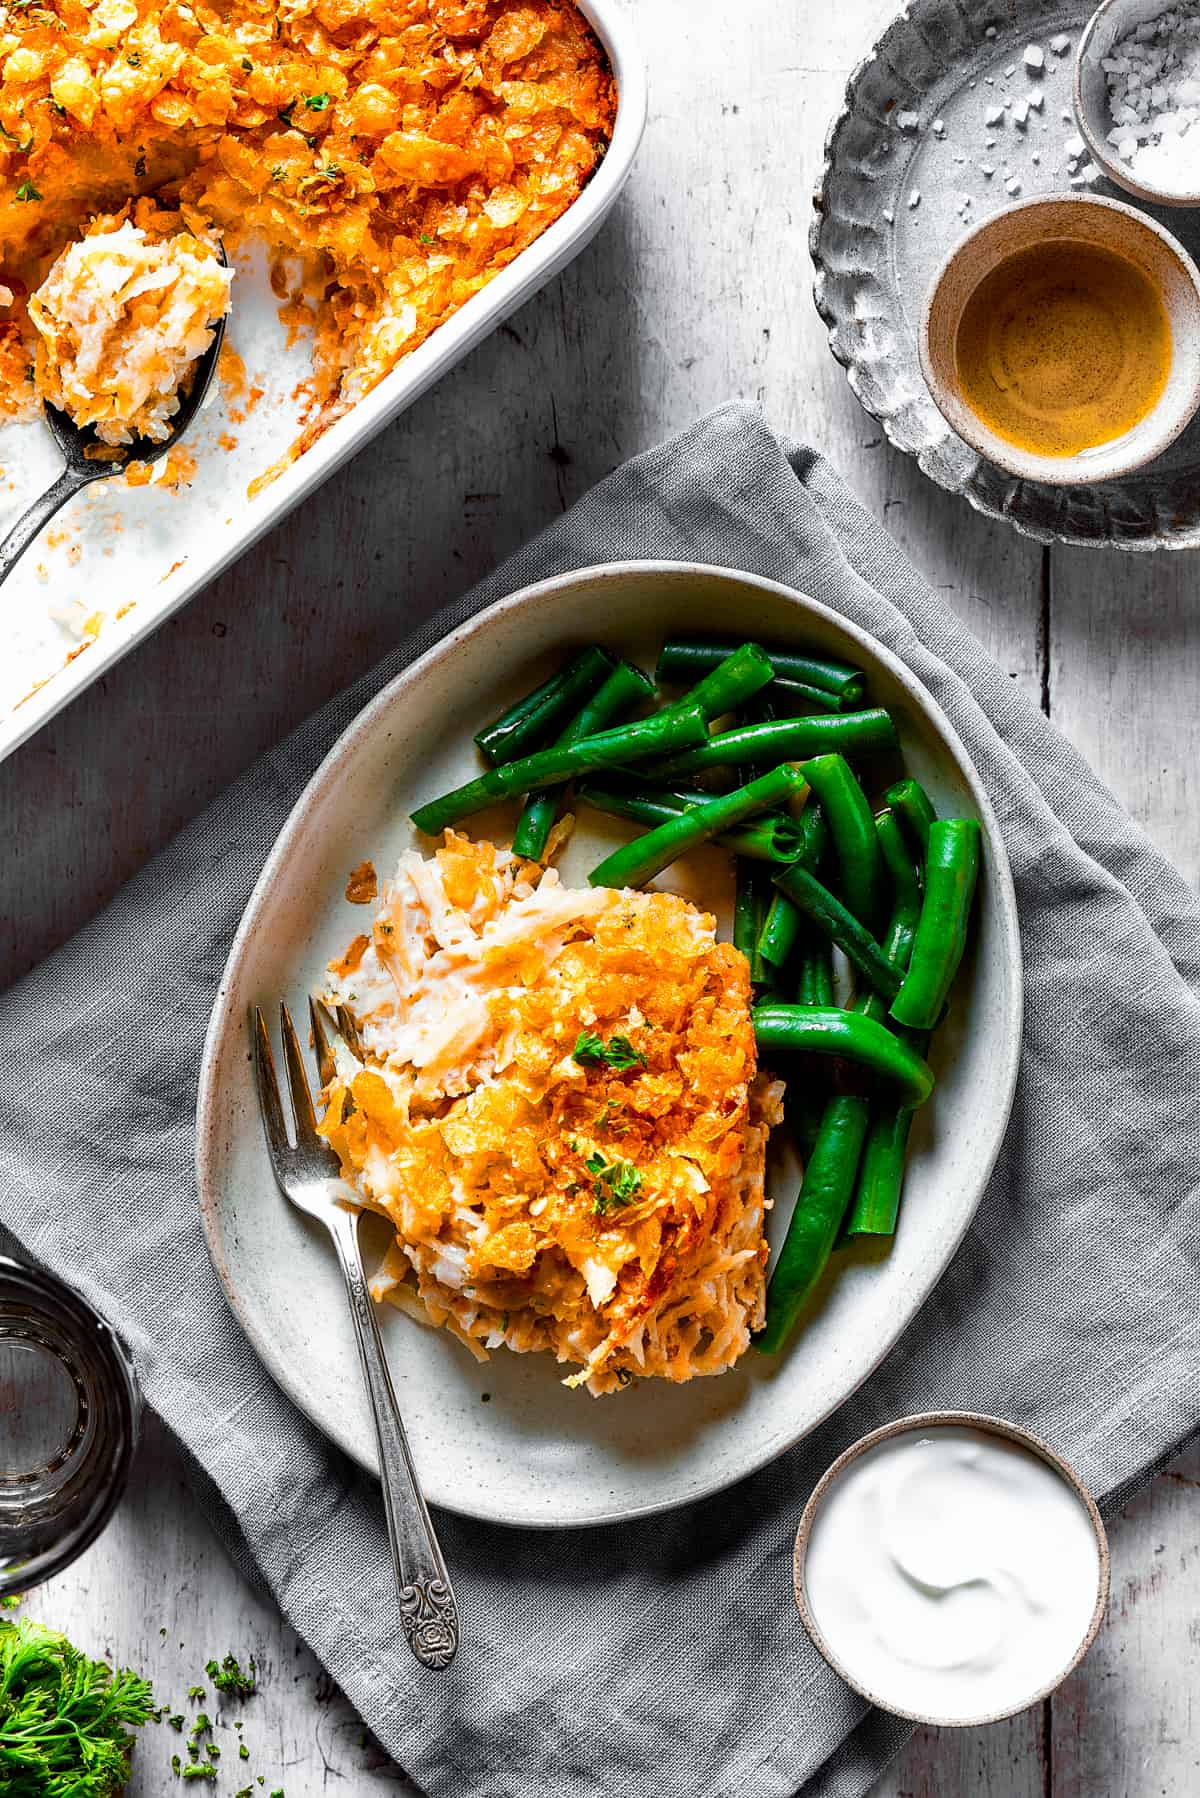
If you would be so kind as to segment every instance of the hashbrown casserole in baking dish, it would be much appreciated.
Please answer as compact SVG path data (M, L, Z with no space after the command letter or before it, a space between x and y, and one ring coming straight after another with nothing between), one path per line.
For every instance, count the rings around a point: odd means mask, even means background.
M27 300L66 245L85 234L96 212L119 213L136 195L176 206L193 229L216 228L228 245L262 241L274 256L272 283L289 326L315 326L312 406L304 429L284 460L291 460L569 207L599 164L612 133L617 93L603 50L581 13L559 0L237 0L219 9L200 0L9 0L0 37L0 283L13 297L0 314L0 407L10 416L32 415L42 395L35 381Z

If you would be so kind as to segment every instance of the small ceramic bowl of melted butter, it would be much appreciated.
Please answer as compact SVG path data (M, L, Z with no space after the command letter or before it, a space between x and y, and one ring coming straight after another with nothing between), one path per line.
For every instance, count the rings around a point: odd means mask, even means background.
M1063 486L1096 483L1126 475L1157 458L1174 442L1200 408L1200 272L1181 245L1159 224L1126 204L1094 196L1037 198L1008 207L973 230L953 250L935 279L924 308L920 333L921 365L934 402L957 434L982 456L1019 479Z

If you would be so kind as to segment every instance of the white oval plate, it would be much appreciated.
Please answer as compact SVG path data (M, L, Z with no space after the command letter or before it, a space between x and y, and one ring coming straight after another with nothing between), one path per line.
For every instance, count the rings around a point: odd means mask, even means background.
M197 1161L202 1214L214 1265L249 1339L281 1387L338 1446L369 1470L378 1471L374 1438L337 1262L323 1231L289 1206L273 1184L251 1079L245 1016L254 1002L271 1011L284 996L298 1017L328 962L360 928L364 912L343 900L347 872L368 856L383 873L417 840L407 817L414 805L466 779L477 767L471 732L551 670L569 647L594 638L650 667L664 636L700 630L816 647L866 670L872 700L894 712L908 769L926 784L939 811L978 815L985 831L985 867L972 952L960 975L950 1018L935 1042L936 1094L918 1117L900 1229L891 1252L845 1251L785 1357L773 1362L750 1352L731 1373L678 1386L651 1380L599 1401L560 1384L565 1370L546 1357L499 1352L481 1365L448 1333L426 1330L386 1304L379 1310L386 1348L426 1495L434 1503L473 1517L520 1526L589 1526L662 1510L718 1490L761 1466L811 1431L868 1376L931 1291L972 1218L999 1149L1014 1093L1021 1029L1020 951L1014 893L998 825L961 744L933 700L889 652L809 597L741 573L677 564L629 563L577 572L516 593L458 629L390 684L356 720L318 769L268 858L232 947L207 1037L199 1090ZM728 917L728 858L709 850L678 865L661 882ZM577 884L624 827L589 812L560 864L565 880ZM785 1228L797 1181L785 1168L775 1183L774 1243ZM511 829L512 812L470 820L478 835ZM368 1253L385 1245L387 1227L371 1217L362 1226Z

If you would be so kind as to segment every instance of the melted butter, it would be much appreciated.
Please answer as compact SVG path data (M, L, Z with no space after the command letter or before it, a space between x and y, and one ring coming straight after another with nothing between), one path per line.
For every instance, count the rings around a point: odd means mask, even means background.
M1049 241L1004 259L979 285L964 308L955 346L958 377L964 401L993 432L1015 446L1038 455L1068 457L1121 437L1150 413L1163 393L1171 366L1172 336L1164 301L1149 277L1129 259L1107 248L1073 241Z

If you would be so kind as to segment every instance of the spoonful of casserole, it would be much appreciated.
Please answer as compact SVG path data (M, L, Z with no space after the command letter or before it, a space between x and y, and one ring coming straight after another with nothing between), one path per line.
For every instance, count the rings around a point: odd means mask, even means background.
M124 473L133 463L150 464L166 455L190 424L208 391L222 343L233 275L218 239L205 228L189 229L181 215L139 205L136 223L126 213L97 216L86 235L63 250L27 304L37 335L33 378L48 424L66 464L61 475L22 516L0 544L0 583L47 521L84 485Z

